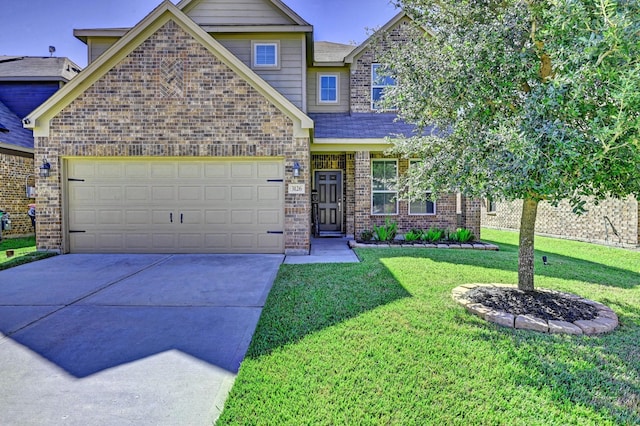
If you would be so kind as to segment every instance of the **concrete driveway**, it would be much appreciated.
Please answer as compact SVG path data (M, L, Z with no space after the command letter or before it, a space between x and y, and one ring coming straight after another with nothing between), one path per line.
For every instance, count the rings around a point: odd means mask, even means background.
M0 272L0 422L4 425L87 425L159 424L207 425L218 416L249 344L266 298L283 258L279 255L64 255L25 265Z

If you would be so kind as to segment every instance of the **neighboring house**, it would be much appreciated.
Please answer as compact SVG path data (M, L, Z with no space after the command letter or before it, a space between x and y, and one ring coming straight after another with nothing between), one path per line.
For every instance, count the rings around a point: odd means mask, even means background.
M28 114L41 104L79 72L77 65L65 58L50 58L15 56L0 56L0 181L0 208L10 214L13 229L3 232L3 237L32 234L33 230L30 219L27 215L28 204L34 203L33 194L27 194L27 186L35 187L34 140L32 131L23 127L21 118Z
M74 34L88 45L89 65L82 74L27 117L27 126L35 131L37 162L46 158L52 165L51 177L38 180L39 212L38 248L70 252L220 252L304 254L309 252L312 224L312 190L318 191L320 232L324 235L357 235L388 218L398 222L401 233L415 227L467 227L479 235L480 203L457 195L443 196L435 202L402 202L387 182L410 167L410 161L385 157L387 135L413 132L413 127L396 121L393 113L378 113L376 101L393 81L376 76L375 37L358 46L313 41L313 27L279 0L184 0L175 5L166 0L133 28L76 30ZM411 20L402 12L380 30L399 42Z
M579 216L573 213L569 202L563 201L556 208L544 202L539 205L536 223L536 230L538 234L562 238L586 241L609 245L635 247L640 245L640 205L635 197L629 197L623 200L605 199L596 205L592 202L585 204L587 212ZM490 228L518 230L520 225L522 202L494 202L490 201L483 204L482 211L482 225Z

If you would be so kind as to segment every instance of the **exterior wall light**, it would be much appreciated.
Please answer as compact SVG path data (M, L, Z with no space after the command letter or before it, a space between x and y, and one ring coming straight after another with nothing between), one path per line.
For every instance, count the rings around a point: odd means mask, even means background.
M47 160L45 157L42 164L39 169L39 176L45 178L50 176L50 173L51 165Z
M301 169L300 165L296 160L293 165L293 176L295 177L299 177L300 175L300 169Z

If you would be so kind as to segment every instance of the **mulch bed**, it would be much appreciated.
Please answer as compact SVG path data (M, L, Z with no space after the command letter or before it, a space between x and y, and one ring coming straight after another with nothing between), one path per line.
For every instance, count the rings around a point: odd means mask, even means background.
M531 315L544 320L555 320L571 322L582 320L592 320L598 316L598 309L591 305L555 292L545 292L533 291L527 292L511 288L489 287L478 287L466 293L466 298L487 307L517 315Z

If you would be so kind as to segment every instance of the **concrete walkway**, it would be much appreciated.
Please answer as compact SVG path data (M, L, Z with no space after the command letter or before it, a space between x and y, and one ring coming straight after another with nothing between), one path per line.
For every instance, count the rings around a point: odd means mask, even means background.
M311 243L310 256L286 256L284 264L304 264L327 263L358 263L359 260L355 253L348 245L349 238L341 237L328 237L324 238L312 238Z
M269 291L283 259L283 255L63 255L0 272L0 424L5 425L210 425L220 412L248 347Z

